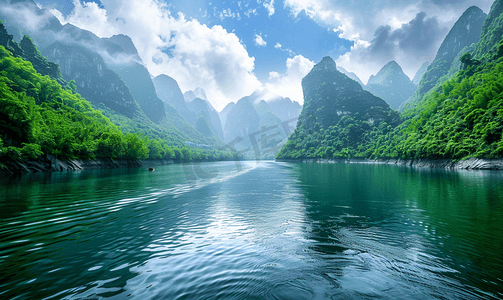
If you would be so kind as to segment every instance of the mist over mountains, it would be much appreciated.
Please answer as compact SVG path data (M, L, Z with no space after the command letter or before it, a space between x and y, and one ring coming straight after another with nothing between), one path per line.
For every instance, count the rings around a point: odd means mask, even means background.
M263 88L256 89L253 93L229 103L218 113L212 103L220 103L219 99L209 99L205 90L199 87L192 90L182 91L175 77L164 74L152 76L131 38L123 34L103 38L69 23L62 25L56 17L30 0L2 1L6 6L0 10L0 18L3 22L0 42L13 56L29 61L38 73L49 76L64 88L70 90L89 102L95 110L99 111L124 133L137 135L143 139L153 158L177 156L159 148L175 147L180 153L183 148L187 157L201 149L214 151L213 158L218 151L227 151L233 155L248 158L274 158L279 153L282 158L318 157L377 156L384 154L392 156L398 152L380 150L380 141L390 139L409 124L417 117L427 123L420 111L433 107L432 99L447 91L444 82L454 86L453 80L488 73L488 69L479 70L484 64L491 65L498 57L501 25L498 20L500 1L495 1L488 17L480 8L474 6L467 9L449 31L432 62L423 64L411 81L396 61L389 61L364 84L356 74L337 65L332 58L326 57L316 64L302 80L304 105ZM287 69L311 67L296 56L288 62ZM13 10L33 17L33 23L20 22ZM4 135L1 141L9 141L13 138ZM270 74L280 80L286 79L276 74Z

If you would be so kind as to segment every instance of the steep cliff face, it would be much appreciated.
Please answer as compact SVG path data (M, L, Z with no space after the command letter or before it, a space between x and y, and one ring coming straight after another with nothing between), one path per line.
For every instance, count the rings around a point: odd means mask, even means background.
M224 139L222 125L218 113L208 101L197 97L191 101L187 102L187 106L196 114L198 115L198 120L203 116L203 118L208 124L212 132L222 140Z
M223 130L225 131L226 124L228 115L236 104L237 103L231 102L225 106L223 110L219 112L219 116L221 121L222 127Z
M425 62L416 73L412 81L414 84L419 85L420 82L423 76L426 72L429 65L429 63L427 62Z
M158 124L163 118L166 118L166 114L163 102L158 97L150 76L150 74L146 68L138 62L131 61L127 63L115 64L110 64L111 68L116 72L128 87L137 102L149 119Z
M32 38L37 37L37 46L40 50L55 41L59 32L63 27L57 18L47 9L40 9L34 1L30 0L0 0L0 20L3 20L9 33L12 34L16 41L20 41L24 35L26 35Z
M240 138L246 140L250 133L258 131L260 123L260 118L254 108L252 103L248 97L243 97L234 105L230 107L230 109L228 112L223 132L225 141L230 142L237 138Z
M56 63L49 61L43 56L41 54L33 42L31 38L24 35L19 44L15 42L12 35L9 35L3 23L0 23L0 45L4 46L8 50L16 57L20 57L32 63L35 70L42 75L48 75L62 85L66 85L67 84L62 75L59 67Z
M157 94L162 101L172 106L182 115L185 120L191 124L195 124L197 118L197 114L192 111L187 107L184 97L176 80L164 74L162 74L157 76L153 79L153 83L155 87Z
M403 71L401 67L394 61L392 61L387 64L375 75L371 76L365 88L366 90L383 99L394 109L398 109L401 104L414 94L417 87Z
M334 125L345 115L353 115L357 113L362 117L368 116L369 119L379 120L387 117L388 113L390 109L388 104L383 100L366 91L355 81L351 79L337 70L335 62L329 57L325 57L322 61L315 66L306 77L303 78L302 83L304 98L304 106L301 115L300 121L306 126L311 127L316 122L324 128Z
M484 22L480 39L480 43L478 43L473 55L475 59L479 59L485 54L489 52L495 45L499 43L503 34L503 0L495 0L488 15Z
M459 52L464 48L469 46L473 43L477 43L480 38L482 27L487 16L481 9L475 6L473 6L466 10L451 29L441 45L434 60L428 68L427 71L422 78L417 91L420 94L424 94L434 87L437 82L442 76L446 75Z
M78 45L70 45L59 42L55 42L43 51L47 54L48 59L60 65L61 71L65 80L69 81L73 79L77 87L77 91L86 99L98 107L102 103L107 107L122 115L132 118L140 109L129 89L117 74L108 68L102 57L96 53Z
M371 136L382 132L391 130L391 125L398 123L398 114L390 108L385 101L362 89L360 84L338 71L335 62L329 57L324 57L309 73L302 81L304 96L304 105L296 128L279 154L277 158L293 158L318 157L333 158L344 156L357 151L365 152L371 142Z

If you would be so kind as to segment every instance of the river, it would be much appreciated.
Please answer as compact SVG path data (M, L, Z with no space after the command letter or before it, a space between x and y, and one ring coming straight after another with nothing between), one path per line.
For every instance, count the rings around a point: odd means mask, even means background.
M424 169L378 164L302 164L247 161L158 166L153 173L143 168L31 174L0 179L0 299L6 299L305 299L503 299L503 171L456 171Z

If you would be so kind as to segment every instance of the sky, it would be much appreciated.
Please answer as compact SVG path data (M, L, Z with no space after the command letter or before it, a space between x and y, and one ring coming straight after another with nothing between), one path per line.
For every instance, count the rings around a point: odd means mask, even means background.
M94 33L100 37L109 37L115 34L125 34L131 37L142 59L152 75L166 74L176 79L183 91L202 87L217 110L223 109L226 104L251 94L256 89L265 88L281 96L303 103L301 80L324 56L331 56L338 65L357 74L365 84L371 75L376 74L388 61L395 60L400 64L407 75L411 78L424 62L433 60L440 45L451 27L466 9L475 4L488 14L493 0L305 0L243 0L239 1L195 0L98 0L89 2L76 0L35 0L40 6L48 9L63 23L70 23Z

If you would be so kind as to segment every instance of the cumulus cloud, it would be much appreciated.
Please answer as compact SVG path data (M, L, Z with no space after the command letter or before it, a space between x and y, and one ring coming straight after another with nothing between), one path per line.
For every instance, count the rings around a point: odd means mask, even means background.
M100 8L96 2L84 2L82 3L78 0L72 0L75 7L69 15L65 18L62 13L55 9L49 10L64 24L68 22L78 27L88 30L101 37L106 36L110 36L116 33L116 28L109 27L108 16L107 18L106 10Z
M263 5L266 9L268 11L268 15L269 17L273 15L275 12L274 4L274 0L265 0L263 4Z
M267 44L267 42L259 35L255 34L255 45L258 46L265 47Z
M400 28L393 30L390 25L381 26L377 28L371 41L366 43L361 42L352 47L351 51L338 59L338 63L356 73L365 81L373 74L375 74L380 68L391 60L395 60L401 65L404 70L409 70L409 76L413 75L416 70L419 63L430 61L434 58L442 40L448 32L447 27L442 27L436 18L427 18L426 12L420 12L409 23L403 24Z
M278 49L282 48L282 45L278 42L277 42L274 47L274 48Z
M303 93L301 84L302 78L308 74L315 64L314 62L306 58L301 55L297 55L296 57L286 59L286 65L287 69L285 74L281 74L277 72L269 72L269 81L264 85L268 90L284 97L288 97L293 100L303 104Z
M340 37L354 42L353 50L362 50L366 44L373 46L373 51L380 51L385 54L384 49L387 47L395 50L398 48L402 52L385 56L398 61L409 76L413 76L416 70L427 60L431 61L436 54L429 52L429 56L416 62L409 63L418 57L417 51L408 56L406 50L413 50L417 46L423 46L414 42L413 36L409 35L410 39L398 34L407 35L414 31L424 34L433 33L434 39L427 36L419 36L423 41L428 40L430 44L439 45L447 33L443 28L451 28L454 23L469 6L476 5L487 13L494 0L410 0L381 2L377 6L374 0L348 1L344 0L285 0L285 5L296 17L301 11L321 25L338 33ZM346 68L357 73L362 79L376 73L382 66L382 62L367 61L367 67L362 65L361 53L349 54L338 59L336 63L345 64ZM392 39L400 44L396 47L390 43ZM354 57L361 60L353 61Z
M220 25L209 27L194 20L187 20L183 14L174 15L168 10L167 6L156 0L101 0L102 8L92 3L85 3L81 4L75 0L75 8L66 18L60 19L64 23L69 22L81 28L91 31L101 37L106 37L120 33L130 36L137 48L139 54L152 75L166 74L176 79L183 91L190 90L201 87L207 92L208 98L217 109L221 109L228 103L249 94L262 85L253 73L254 67L254 58L250 57L245 47L234 33L230 33Z

